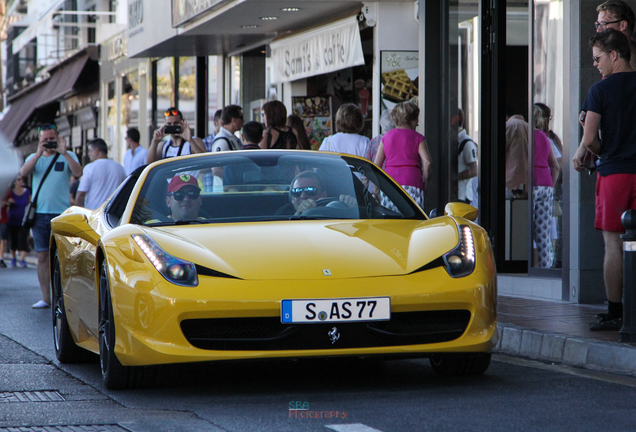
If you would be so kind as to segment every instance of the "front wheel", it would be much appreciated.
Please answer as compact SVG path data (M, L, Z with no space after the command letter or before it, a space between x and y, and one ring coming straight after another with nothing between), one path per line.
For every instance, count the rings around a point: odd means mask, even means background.
M433 356L429 359L431 366L435 373L441 376L453 376L480 375L486 372L489 366L491 359L491 353L483 353L479 354L469 354L442 356Z
M52 284L51 297L53 330L55 354L58 360L62 363L79 363L91 361L95 357L92 353L77 346L70 331L67 319L61 280L61 273L58 253L56 250L53 262L51 280Z
M105 386L109 389L138 388L152 385L153 377L150 369L142 367L131 367L123 366L118 359L114 351L116 338L115 335L115 325L108 276L108 271L106 261L103 261L100 267L99 320L99 349L102 378Z

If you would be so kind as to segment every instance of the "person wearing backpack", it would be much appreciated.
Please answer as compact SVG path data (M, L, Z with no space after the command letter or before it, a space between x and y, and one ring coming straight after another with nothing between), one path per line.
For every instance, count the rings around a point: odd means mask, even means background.
M222 124L211 145L211 152L215 152L233 150L238 150L242 149L242 142L234 134L242 129L244 122L244 114L242 108L237 105L228 105L223 110L221 116L221 124Z
M467 194L471 181L475 181L478 174L478 149L477 145L474 141L467 133L464 127L464 115L462 109L458 109L457 123L458 131L458 200L464 202L469 203L472 201L467 197L473 193Z

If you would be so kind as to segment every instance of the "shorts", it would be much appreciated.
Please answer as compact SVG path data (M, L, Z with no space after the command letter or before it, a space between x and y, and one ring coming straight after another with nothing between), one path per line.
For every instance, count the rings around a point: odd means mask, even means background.
M636 174L612 174L614 175L602 176L598 175L596 189L596 209L595 228L603 231L624 233L625 229L621 221L622 214L629 209L636 209Z
M8 224L6 223L1 223L0 226L0 240L7 240L9 239L8 228Z
M49 248L51 229L50 222L52 218L58 216L58 214L46 214L36 213L35 223L33 227L32 227L34 244L34 248L36 252L48 252Z
M28 235L29 231L22 226L16 225L9 225L10 249L12 251L26 251L28 248Z

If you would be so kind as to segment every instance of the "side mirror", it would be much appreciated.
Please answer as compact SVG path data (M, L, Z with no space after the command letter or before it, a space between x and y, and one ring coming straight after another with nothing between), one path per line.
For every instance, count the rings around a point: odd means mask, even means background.
M444 210L446 215L458 216L467 219L474 222L477 218L479 213L478 209L470 205L465 203L455 202L451 202L446 205Z
M70 213L58 216L51 220L51 228L54 233L70 237L77 237L87 241L95 246L98 242L100 237L89 224L87 216L85 214L75 213Z

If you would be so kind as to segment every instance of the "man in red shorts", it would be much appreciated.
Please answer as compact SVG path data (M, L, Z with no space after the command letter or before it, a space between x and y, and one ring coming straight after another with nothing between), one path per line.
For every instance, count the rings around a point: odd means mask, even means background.
M608 313L597 315L598 321L590 324L590 330L618 330L622 327L623 259L622 242L620 236L625 231L621 221L622 213L629 209L636 209L636 129L633 124L636 117L636 105L633 98L636 93L636 74L629 64L631 55L629 41L623 33L611 28L598 33L590 39L593 55L594 65L604 77L590 88L582 108L587 113L585 119L581 123L583 127L583 137L573 159L574 168L578 171L585 169L584 160L586 149L599 156L596 195L596 211L595 228L602 230L605 244L604 267L604 278L608 304Z

